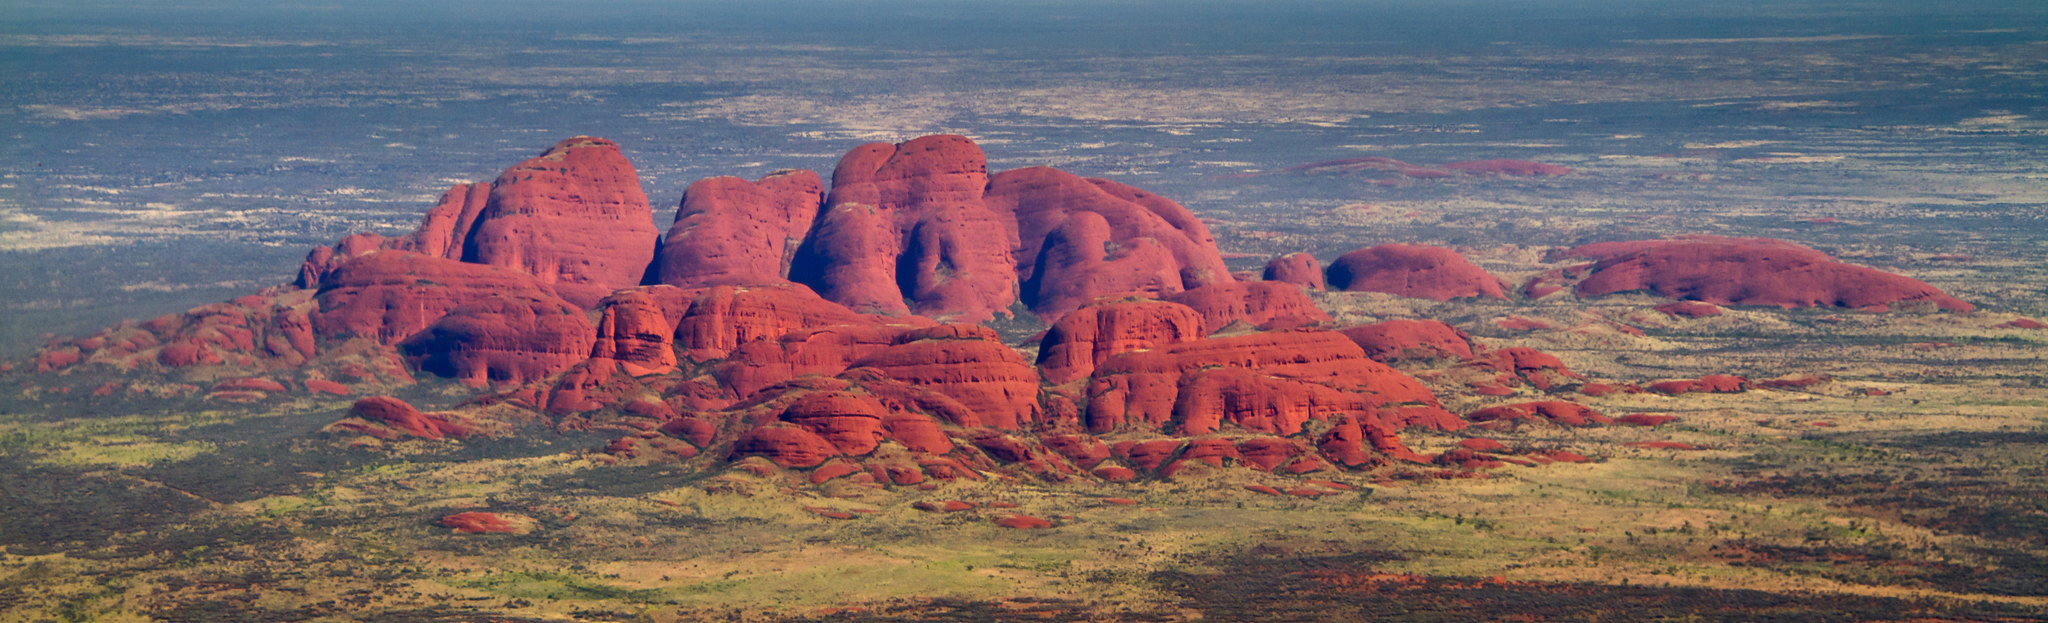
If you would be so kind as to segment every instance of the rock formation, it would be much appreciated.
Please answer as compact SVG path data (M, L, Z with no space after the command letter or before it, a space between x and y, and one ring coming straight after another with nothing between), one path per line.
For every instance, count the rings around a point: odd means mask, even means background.
M1452 250L1424 245L1389 244L1353 251L1338 258L1328 269L1328 286L1336 290L1380 292L1439 301L1475 297L1507 299L1501 282Z
M1687 236L1672 239L1589 244L1562 252L1562 256L1595 260L1589 275L1577 283L1574 291L1583 298L1640 290L1675 299L1701 301L1718 305L1744 305L1794 308L1819 306L1882 310L1901 304L1918 303L1949 311L1969 311L1974 307L1916 279L1840 262L1820 251L1781 240L1708 236Z
M1323 290L1326 284L1324 270L1320 262L1312 255L1305 253L1296 253L1277 257L1264 267L1263 280L1294 284L1310 290Z

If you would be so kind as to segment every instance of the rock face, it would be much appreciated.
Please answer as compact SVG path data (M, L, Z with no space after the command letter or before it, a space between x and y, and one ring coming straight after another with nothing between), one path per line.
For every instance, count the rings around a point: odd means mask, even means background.
M1387 362L1411 360L1454 359L1461 360L1473 358L1474 353L1469 337L1463 332L1440 321L1426 320L1395 319L1378 323L1343 329L1342 333L1360 346L1368 357L1376 361Z
M973 142L961 136L941 135L921 138L897 145L875 143L859 146L843 157L835 170L830 194L813 236L797 253L791 275L826 298L860 312L901 314L911 312L948 316L972 323L988 319L1014 301L1016 275L1007 244L1014 227L982 201L988 182L985 156Z
M1205 434L1226 421L1251 431L1288 435L1299 431L1303 422L1339 414L1365 414L1380 408L1407 406L1422 411L1441 411L1433 395L1413 379L1365 357L1361 349L1336 332L1304 330L1253 334L1239 337L1203 340L1115 355L1095 370L1088 387L1087 425L1090 431L1102 432L1135 425L1165 428L1192 435Z
M1289 328L1331 321L1330 317L1314 305L1299 286L1277 282L1228 282L1205 285L1167 296L1166 300L1182 304L1199 312L1204 317L1203 334L1215 333L1231 323L1240 321L1258 328Z
M403 401L389 396L378 396L359 400L351 406L351 414L355 417L417 437L434 440L439 440L449 437L459 438L468 436L473 432L471 428L442 414L425 414Z
M581 309L553 297L498 295L456 307L432 325L400 343L400 348L413 368L460 380L466 384L479 387L491 384L521 385L547 378L589 358L596 332Z
M870 319L824 299L801 285L790 284L778 286L743 287L716 287L705 291L694 300L675 328L675 343L688 358L704 361L726 358L737 347L753 341L775 338L797 330L834 325L868 324Z
M1311 290L1321 290L1325 288L1325 277L1322 265L1314 256L1306 253L1296 253L1274 258L1264 268L1263 278L1267 281L1290 283Z
M992 210L1013 215L1017 245L1013 254L1026 304L1043 317L1056 317L1104 295L1139 292L1161 295L1232 280L1208 229L1186 209L1168 199L1115 182L1082 177L1047 167L1031 167L1003 172L990 178L986 201Z
M435 207L430 209L418 229L408 236L392 242L389 247L436 257L461 260L464 256L469 236L491 195L491 183L470 183L456 185L446 192Z
M654 274L661 283L687 288L775 284L786 281L797 249L810 232L824 201L823 183L816 173L809 171L781 171L752 182L733 177L715 177L694 182L686 189L674 224L662 239Z
M629 374L636 376L664 373L676 368L677 359L673 348L675 329L688 307L685 291L669 286L651 286L616 292L601 302L602 316L596 328L596 338L589 358L616 361Z
M1747 305L1792 308L1823 306L1878 310L1903 303L1920 303L1951 311L1969 311L1974 307L1916 279L1841 262L1817 250L1780 240L1697 236L1662 240L1598 243L1570 249L1562 255L1595 260L1589 275L1575 286L1576 294L1585 297L1640 290L1675 299L1702 301L1719 305Z
M1100 364L1115 354L1192 341L1205 336L1203 315L1188 306L1170 302L1149 300L1132 300L1093 305L1076 310L1061 317L1045 334L1041 340L1037 363L1047 382L1057 385L1085 378Z
M399 342L422 330L460 306L501 295L527 299L554 298L551 290L529 275L503 269L399 251L386 250L368 253L344 263L320 280L319 311L310 315L312 327L319 335L334 338L352 335L370 338L386 344Z
M1329 287L1340 290L1380 292L1439 301L1475 297L1507 299L1501 281L1450 249L1423 245L1388 244L1354 251L1339 257L1328 269Z
M1038 372L1021 354L995 340L994 331L970 325L947 325L928 330L905 332L896 345L853 362L851 368L875 368L883 377L913 386L928 388L953 399L978 417L978 423L962 423L1012 431L1038 420Z
M464 261L509 268L530 274L576 305L589 309L615 290L639 284L653 258L656 235L648 203L635 170L612 141L590 137L576 137L562 141L539 156L509 168L492 183L489 199L462 249Z

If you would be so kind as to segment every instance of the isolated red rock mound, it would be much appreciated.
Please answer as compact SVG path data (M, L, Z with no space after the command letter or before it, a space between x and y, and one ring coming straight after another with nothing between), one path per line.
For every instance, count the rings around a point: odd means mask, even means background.
M1708 236L1687 236L1673 239L1589 244L1565 251L1562 255L1596 260L1589 275L1574 287L1578 296L1591 297L1630 291L1648 291L1665 297L1726 305L1775 306L1785 308L1824 306L1863 309L1883 309L1902 303L1924 303L1948 311L1970 311L1973 306L1918 280L1861 266L1845 264L1817 250L1781 240Z
M473 431L469 426L440 413L426 414L419 411L411 405L399 399L387 396L377 396L359 400L351 406L351 415L375 423L421 438L439 440L449 437L461 438L469 436Z
M1316 290L1325 289L1325 274L1321 264L1314 256L1307 253L1295 253L1278 257L1270 261L1264 268L1263 279L1270 281L1295 284L1305 289Z
M1128 300L1092 305L1078 309L1059 318L1041 339L1037 363L1048 383L1059 385L1088 377L1099 364L1119 353L1152 348L1196 340L1205 335L1203 314L1189 307L1176 303L1153 300Z
M1183 304L1204 316L1203 334L1214 333L1233 322L1241 321L1255 327L1267 329L1282 329L1327 322L1332 319L1311 301L1300 286L1280 282L1226 282L1208 284L1164 297L1167 301Z
M448 515L437 522L441 525L462 534L508 534L521 535L530 533L535 527L536 521L523 516L474 511Z
M1576 403L1557 401L1538 401L1497 406L1481 409L1467 414L1466 418L1474 422L1514 422L1522 420L1542 419L1569 426L1587 426L1595 424L1611 424L1613 420L1593 409Z
M540 155L511 167L492 182L488 203L480 211L462 254L465 261L514 269L533 276L579 307L590 308L614 291L639 284L652 260L656 235L649 204L634 168L612 141L591 137L575 137L561 141Z
M1373 324L1347 328L1340 332L1360 346L1369 358L1382 363L1409 360L1455 359L1460 360L1472 358L1474 354L1469 335L1443 322L1432 320L1393 319Z
M1388 244L1356 250L1339 257L1328 269L1330 287L1337 290L1383 292L1407 297L1446 301L1459 298L1482 298L1507 299L1501 281L1450 249L1423 245Z
M1529 347L1512 347L1487 352L1465 365L1498 373L1497 380L1503 384L1525 383L1537 389L1547 391L1570 380L1585 380L1584 376L1570 370L1563 362L1553 355Z
M734 177L717 177L696 181L686 189L674 224L661 240L654 275L659 282L688 289L722 285L739 286L781 283L788 278L792 261L822 209L824 198L823 181L812 171L780 171L753 182Z

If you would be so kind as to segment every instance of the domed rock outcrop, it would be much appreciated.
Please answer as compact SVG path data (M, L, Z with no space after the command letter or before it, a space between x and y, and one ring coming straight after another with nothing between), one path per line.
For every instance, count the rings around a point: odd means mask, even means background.
M1301 287L1286 283L1262 281L1258 282L1229 282L1208 284L1164 297L1168 301L1184 304L1202 314L1204 318L1204 334L1217 332L1233 322L1241 321L1258 328L1281 329L1328 322L1332 319L1310 300Z
M596 332L582 310L554 297L501 295L458 306L431 326L400 343L400 349L414 368L453 378L475 387L493 383L519 385L548 378L589 358Z
M985 203L993 210L1014 216L1015 260L1027 305L1043 317L1056 317L1104 295L1136 291L1163 295L1231 279L1208 229L1186 209L1166 198L1115 182L1082 177L1047 167L1026 167L991 176Z
M1450 249L1423 245L1387 244L1353 251L1338 258L1328 269L1329 287L1339 290L1381 292L1408 297L1444 301L1461 298L1507 298L1501 281Z
M331 338L353 335L370 338L386 344L399 342L426 328L457 307L501 295L530 299L554 298L551 290L529 275L498 268L392 250L372 252L348 261L323 278L318 294L319 310L309 316L316 333Z
M1916 279L1841 262L1820 251L1785 241L1771 239L1688 236L1673 239L1589 244L1562 252L1563 256L1596 260L1588 275L1574 287L1577 295L1587 297L1641 290L1676 299L1702 301L1719 305L1747 305L1792 308L1824 306L1864 309L1887 308L1898 303L1923 303L1948 311L1970 311L1973 306Z
M818 296L807 288L796 284L770 286L733 287L723 286L707 289L695 299L679 321L675 330L675 343L685 356L700 361L726 358L734 348L757 340L772 339L797 330L834 325L871 323L871 319Z
M674 224L661 240L654 274L660 283L689 288L772 284L787 281L796 251L808 235L823 206L824 196L823 182L814 171L780 171L753 182L734 177L717 177L696 181L686 189Z
M929 389L952 398L978 416L980 426L1009 430L1022 428L1038 420L1039 374L1021 354L996 340L993 332L981 327L942 325L929 330L907 332L898 338L898 344L851 363L853 368L873 368L889 379Z
M1090 431L1101 432L1137 425L1159 429L1178 424L1176 414L1196 413L1196 407L1175 408L1185 400L1227 407L1225 393L1251 391L1261 399L1239 402L1238 414L1222 413L1215 421L1247 422L1254 411L1286 405L1283 414L1274 419L1276 432L1294 429L1301 421L1368 409L1411 412L1398 418L1413 418L1455 427L1454 419L1441 411L1433 394L1412 378L1365 357L1363 351L1341 334L1329 331L1295 330L1202 340L1115 355L1095 370L1088 387L1087 425ZM1210 372L1220 376L1203 383L1187 383L1208 369L1242 369L1258 376ZM1305 387L1276 389L1287 384L1319 385L1336 393ZM1206 415L1194 425L1201 428L1210 418Z
M1311 290L1323 290L1326 284L1324 270L1321 264L1314 256L1307 253L1295 253L1278 257L1270 261L1264 268L1263 277L1266 281L1289 283Z
M1092 305L1078 309L1063 316L1046 332L1040 343L1038 363L1047 382L1057 385L1088 377L1103 362L1115 354L1196 340L1205 335L1203 315L1191 308L1177 303L1152 300L1131 300Z
M1342 333L1362 348L1367 356L1375 361L1390 362L1409 360L1452 359L1462 360L1472 358L1474 353L1470 339L1465 333L1440 321L1428 320L1395 319L1373 324L1343 329Z
M872 452L884 438L883 418L889 411L872 397L842 391L811 393L793 402L782 412L781 419L801 426L829 442L842 454L848 456L861 456Z
M602 313L590 358L615 360L629 374L636 376L664 373L674 369L678 363L673 348L675 328L688 307L687 293L671 286L651 286L619 291L600 302Z
M490 199L491 183L479 183L457 184L444 193L437 205L428 211L421 224L411 235L387 243L390 248L450 259L461 260L465 256L469 235Z
M861 312L898 314L916 312L975 322L989 319L1014 302L1016 271L1008 251L1014 225L982 202L988 179L985 156L971 140L958 136L936 134L899 144L873 143L857 147L842 158L833 175L832 188L814 234L797 253L791 277L813 287L822 297Z
M582 308L591 308L613 291L639 284L653 258L656 235L649 205L635 170L612 141L591 137L577 137L563 140L539 156L511 167L492 182L488 202L481 210L462 250L465 261L520 270L553 287L559 295Z

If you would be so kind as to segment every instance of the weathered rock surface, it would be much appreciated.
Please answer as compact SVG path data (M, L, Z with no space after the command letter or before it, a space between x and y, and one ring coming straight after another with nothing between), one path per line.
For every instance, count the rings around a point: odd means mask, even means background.
M520 385L541 380L589 359L596 332L581 309L553 296L527 296L504 294L461 305L425 329L400 343L400 350L415 369L457 379L476 388L492 384Z
M985 203L996 212L1014 215L1016 247L1013 256L1027 305L1042 316L1056 317L1102 296L1135 291L1163 295L1231 279L1208 229L1185 208L1163 197L1115 182L1082 177L1047 167L1027 167L991 176Z
M1195 341L1116 355L1097 368L1087 388L1089 430L1100 432L1135 425L1184 430L1188 434L1204 434L1223 421L1263 432L1293 434L1307 420L1398 405L1414 406L1425 412L1441 410L1433 394L1410 377L1365 357L1362 349L1341 334L1328 331L1298 330Z
M1289 283L1311 290L1323 290L1326 284L1323 266L1314 256L1306 253L1296 253L1277 257L1271 261L1264 267L1263 278L1267 281Z
M1258 328L1279 329L1328 322L1332 319L1313 304L1300 286L1278 282L1225 282L1205 285L1167 296L1165 300L1186 305L1204 316L1203 334L1216 332L1233 322L1241 321Z
M810 171L780 171L753 182L733 177L708 178L691 184L685 191L675 222L662 239L654 273L660 283L689 288L775 284L786 281L797 250L808 235L824 204L824 186L818 175Z
M1388 244L1353 251L1338 258L1328 269L1329 288L1341 290L1379 292L1440 301L1475 297L1507 299L1500 279L1493 276L1450 249L1423 245Z
M318 294L319 310L309 315L314 331L331 339L360 335L389 345L407 339L459 307L501 295L533 300L553 297L552 291L530 275L498 268L399 251L386 250L369 253L343 264L322 280Z
M1970 311L1973 306L1923 282L1900 275L1840 262L1817 250L1781 240L1708 236L1689 236L1670 239L1590 244L1565 251L1561 255L1595 260L1589 275L1574 286L1578 296L1591 297L1630 291L1648 291L1665 297L1726 305L1774 306L1783 308L1826 307L1881 309L1904 303L1920 303L1951 311Z
M1048 383L1059 385L1085 378L1100 364L1118 353L1147 349L1196 340L1205 335L1203 314L1189 307L1176 303L1152 300L1128 300L1093 305L1075 310L1059 318L1041 340L1037 363Z
M985 157L978 146L965 137L936 134L896 145L873 143L857 147L843 157L834 172L831 191L812 238L797 251L791 277L814 288L823 297L860 312L901 314L913 311L970 322L988 320L1015 301L1016 265L1008 253L1014 227L1001 211L991 210L982 200L989 183Z
M1347 328L1340 331L1359 346L1369 358L1383 363L1409 360L1470 359L1474 354L1470 339L1465 333L1440 321L1428 320L1394 319L1373 324Z
M462 251L464 261L513 269L533 276L576 305L590 309L611 292L639 284L653 258L656 236L649 205L636 171L612 141L592 137L574 137L560 142L540 155L511 167L492 182L488 202L479 213Z

